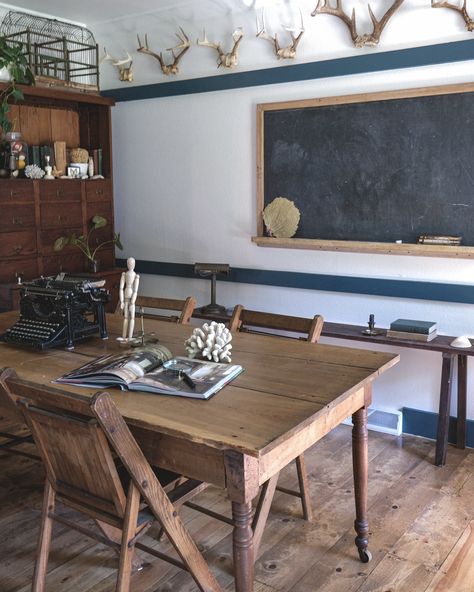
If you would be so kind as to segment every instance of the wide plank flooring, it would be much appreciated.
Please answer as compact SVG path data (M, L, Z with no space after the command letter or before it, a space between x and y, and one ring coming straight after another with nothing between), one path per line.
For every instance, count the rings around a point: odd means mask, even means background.
M355 549L353 526L354 514L350 427L340 426L317 444L306 455L315 512L314 522L310 524L301 520L298 500L277 492L256 564L255 592L472 592L474 588L474 453L449 447L447 466L441 468L433 466L434 442L410 436L396 437L370 432L369 516L371 533L370 548L374 559L368 564L360 563ZM26 458L0 454L0 592L25 592L29 590L33 570L44 475L39 463ZM47 592L114 592L117 558L109 548L63 526L56 524L48 567ZM233 591L231 527L184 507L181 512L190 530L225 591ZM153 557L143 555L146 561L144 569L132 577L132 592L191 592L198 589L189 575ZM211 487L200 496L200 503L219 512L229 512L229 504L223 491ZM280 484L295 487L296 471L291 465L280 479ZM162 549L169 546L165 539L152 545Z

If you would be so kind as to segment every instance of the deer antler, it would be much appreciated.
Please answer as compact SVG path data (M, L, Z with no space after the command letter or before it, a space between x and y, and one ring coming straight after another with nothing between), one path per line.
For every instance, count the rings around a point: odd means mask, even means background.
M119 70L119 77L121 81L133 82L133 69L132 71L133 60L130 54L126 51L127 58L119 60L110 55L104 46L104 55L100 62L103 63L107 61L111 62L113 66L117 67Z
M238 48L243 36L243 32L241 26L232 33L233 42L234 42L232 50L226 54L219 43L210 43L204 29L204 38L201 42L198 38L197 45L210 47L217 50L219 56L217 62L218 68L222 66L227 68L231 68L237 65L238 61Z
M378 22L369 4L368 9L373 25L373 30L372 34L365 35L365 45L377 45L379 41L384 28L390 19L398 9L402 5L404 0L395 0L394 4L390 7Z
M117 66L118 67L123 66L133 61L132 58L128 52L126 52L127 56L125 59L119 60L110 55L107 51L105 47L104 48L104 55L102 59L101 58L101 63L102 63L106 61L111 61L113 66Z
M356 25L355 9L353 9L351 18L342 10L341 4L341 0L336 0L336 7L332 7L330 0L318 0L317 5L310 15L315 16L318 14L327 14L335 16L341 19L348 27L354 44L359 47L358 43L360 38L357 34Z
M470 32L474 31L474 21L469 15L467 11L467 0L465 0L462 7L452 4L447 1L443 1L431 0L431 8L448 8L456 11L460 13L464 20L467 28Z
M139 46L137 51L151 56L157 59L160 64L162 72L166 75L179 73L179 62L182 57L190 47L190 40L181 27L179 27L180 32L176 33L180 43L176 46L172 48L167 48L167 51L171 51L173 58L173 62L170 64L166 64L164 60L161 51L159 54L149 49L147 34L145 34L145 45L142 44L138 35L137 36ZM179 49L181 50L176 56L175 51Z
M145 32L145 42L143 45L138 34L137 35L138 45L137 52L152 56L159 61L162 71L165 67L165 65L161 51L159 54L149 49L148 42L147 34Z
M301 28L296 29L285 26L284 29L289 32L292 40L292 43L285 47L281 47L276 34L273 37L265 32L265 27L264 10L262 10L261 22L261 27L259 22L258 15L256 20L257 24L257 37L267 40L274 46L275 52L278 59L295 59L298 44L304 32L303 19L302 14L300 9ZM295 31L299 31L297 36L293 35Z
M392 5L378 22L369 4L368 7L369 14L373 24L373 30L371 34L367 34L359 35L357 32L355 10L354 8L350 17L344 12L341 5L341 0L336 0L336 7L331 6L330 0L318 0L318 4L310 15L314 16L317 14L329 14L338 17L348 26L353 42L356 47L371 46L376 46L379 42L382 33L384 28L390 19L403 2L405 0L395 0Z

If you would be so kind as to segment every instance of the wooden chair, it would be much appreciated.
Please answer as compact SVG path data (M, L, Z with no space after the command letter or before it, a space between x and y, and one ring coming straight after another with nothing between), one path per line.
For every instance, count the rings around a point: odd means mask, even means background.
M38 549L33 581L32 592L44 592L53 521L57 521L116 549L119 553L119 562L116 592L130 591L131 570L135 549L139 549L189 571L201 591L212 592L222 591L220 587L175 509L206 486L199 481L188 479L167 493L163 487L175 481L180 476L169 471L153 471L109 394L104 392L96 394L92 399L47 387L38 387L17 377L13 371L7 370L0 379L0 385L18 404L30 428L46 468L46 478ZM154 518L158 520L180 557L180 561L138 541L152 523ZM58 501L97 522L105 536L56 512L56 505ZM147 503L145 509L140 509L141 498Z
M191 317L196 306L196 301L193 297L189 297L184 300L156 297L144 296L138 295L136 302L136 309L139 310L139 307L150 309L176 311L180 313L179 315L166 315L155 313L146 313L144 318L156 318L158 319L181 324L188 324ZM119 304L118 306L116 312L120 311Z
M320 337L323 326L324 320L321 315L316 315L312 318L297 317L279 314L256 311L246 309L241 305L235 305L229 324L229 328L231 332L240 331L255 333L262 333L282 337L282 335L268 331L262 331L262 329L270 329L279 332L288 332L304 334L304 339L312 343L316 343Z
M9 432L0 431L0 437L4 440L0 444L0 451L22 456L36 460L40 460L38 456L22 449L22 444L29 444L33 443L33 439L30 433L22 429L22 435ZM12 371L3 371L0 367L0 414L5 418L11 421L20 428L25 428L27 427L23 416L18 409L15 403L6 390L2 386L2 375L5 379Z
M230 332L241 331L269 334L282 337L276 333L266 332L261 329L269 329L279 332L291 332L305 335L306 340L312 343L316 343L320 337L324 321L322 315L316 315L312 318L297 317L245 309L242 305L237 305L234 309L229 325ZM275 488L283 493L301 498L303 515L306 520L312 521L313 513L309 490L308 477L303 453L295 459L299 485L298 491L276 486L276 479L265 484L258 501L256 515L262 511L263 506L270 506Z

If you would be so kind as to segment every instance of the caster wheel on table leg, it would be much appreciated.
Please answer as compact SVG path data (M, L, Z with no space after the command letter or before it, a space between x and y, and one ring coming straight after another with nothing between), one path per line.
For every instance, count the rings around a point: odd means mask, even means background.
M371 561L372 560L372 556L371 552L367 549L363 549L365 550L359 550L359 557L361 562L363 563L367 563Z

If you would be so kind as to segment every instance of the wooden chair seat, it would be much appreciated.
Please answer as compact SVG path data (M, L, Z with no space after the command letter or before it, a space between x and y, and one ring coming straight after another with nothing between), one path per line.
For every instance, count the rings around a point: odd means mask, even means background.
M153 318L183 324L187 324L192 316L197 301L192 297L188 297L184 300L158 297L144 296L138 295L135 304L137 309L141 308L146 309L154 309L154 311L175 311L179 313L174 315L167 315L157 312L146 312L144 315L145 318ZM118 304L116 312L120 312L120 304Z
M306 340L312 343L316 343L320 337L324 322L322 315L316 315L312 318L296 317L292 316L245 309L242 305L237 305L234 309L229 325L230 332L241 331L259 333L268 333L262 329L268 329L275 332L269 334L279 337L288 337L285 335L281 336L281 332L302 334ZM277 478L267 483L264 487L259 498L256 512L257 522L260 513L268 513L275 489L301 499L303 516L307 521L312 521L313 513L309 489L309 484L304 455L300 455L295 459L299 486L297 491L277 486Z
M45 466L46 476L39 542L31 592L44 592L53 521L59 522L114 548L119 554L119 561L116 592L129 592L132 564L136 560L135 549L139 549L190 572L200 590L208 592L222 592L220 587L178 514L177 508L205 488L206 484L190 479L175 480L180 476L168 471L154 471L150 466L109 394L104 392L96 394L92 399L79 395L73 395L55 388L37 386L18 378L12 370L7 369L0 374L0 392L2 397L18 405L30 429ZM158 520L181 559L176 559L140 542L138 538L144 535L154 519ZM57 501L89 518L94 519L101 532L97 532L79 522L74 522L56 512ZM164 488L174 482L176 486L166 492Z

